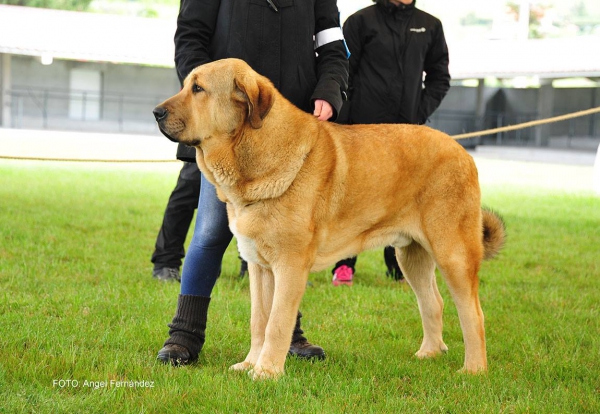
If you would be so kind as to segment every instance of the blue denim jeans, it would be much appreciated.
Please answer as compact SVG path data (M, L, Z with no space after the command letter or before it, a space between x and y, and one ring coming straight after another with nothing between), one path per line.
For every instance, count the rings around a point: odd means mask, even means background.
M220 273L223 256L234 235L229 231L226 205L217 198L215 187L202 175L197 215L193 236L184 261L181 279L181 294L210 297L213 288Z

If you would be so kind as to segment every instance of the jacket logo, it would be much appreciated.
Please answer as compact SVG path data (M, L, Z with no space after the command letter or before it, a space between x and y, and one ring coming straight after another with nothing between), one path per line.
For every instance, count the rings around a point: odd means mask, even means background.
M410 30L411 32L422 33L426 32L426 29L423 27L419 28L410 28Z

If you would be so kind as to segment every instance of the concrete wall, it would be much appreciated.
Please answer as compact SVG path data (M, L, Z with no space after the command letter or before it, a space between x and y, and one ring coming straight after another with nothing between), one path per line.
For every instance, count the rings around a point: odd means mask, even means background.
M76 130L80 129L96 131L113 132L153 133L157 132L151 112L155 105L179 91L179 83L174 68L165 68L105 63L56 60L50 65L43 65L36 57L12 56L11 61L12 75L10 93L12 98L10 119L3 120L3 126L21 128L40 128ZM70 83L70 74L72 69L86 69L101 72L101 118L96 121L69 119Z

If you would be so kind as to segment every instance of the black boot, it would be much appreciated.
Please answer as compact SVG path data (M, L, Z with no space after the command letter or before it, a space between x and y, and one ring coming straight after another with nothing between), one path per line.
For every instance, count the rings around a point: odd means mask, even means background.
M325 353L323 349L317 345L310 344L304 336L300 321L302 314L298 312L296 324L294 328L293 336L288 354L297 357L307 359L325 359Z
M205 333L207 317L207 312L210 301L209 297L196 296L192 295L179 295L176 314L171 323L169 333L170 337L165 341L164 346L158 353L157 359L166 364L170 364L174 366L187 365L197 360L205 340Z

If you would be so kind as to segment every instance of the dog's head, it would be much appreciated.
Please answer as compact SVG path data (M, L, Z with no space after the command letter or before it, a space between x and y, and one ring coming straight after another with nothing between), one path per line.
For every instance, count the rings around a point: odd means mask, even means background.
M225 138L237 135L247 125L255 129L261 128L264 120L272 106L275 98L274 88L268 79L256 73L244 61L237 59L224 59L197 67L187 77L180 92L159 105L152 111L162 133L171 140L192 146L202 146L204 141L214 137Z

